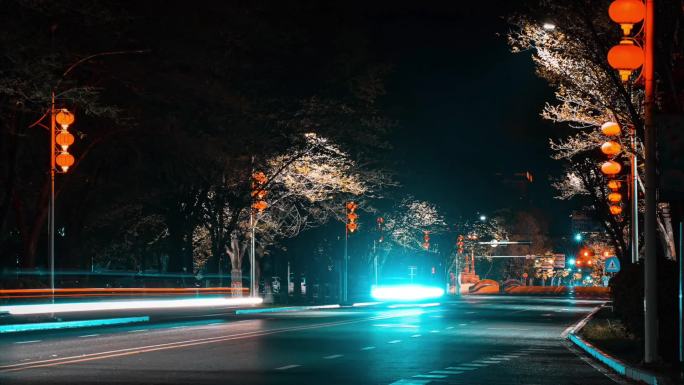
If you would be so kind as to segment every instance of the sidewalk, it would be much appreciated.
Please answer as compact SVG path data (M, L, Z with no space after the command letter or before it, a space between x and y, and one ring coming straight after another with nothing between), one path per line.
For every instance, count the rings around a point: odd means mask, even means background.
M674 368L666 366L644 368L642 364L642 342L628 332L617 317L612 313L612 309L606 306L599 308L584 319L567 329L563 336L620 375L648 384L657 385L678 383L679 372Z

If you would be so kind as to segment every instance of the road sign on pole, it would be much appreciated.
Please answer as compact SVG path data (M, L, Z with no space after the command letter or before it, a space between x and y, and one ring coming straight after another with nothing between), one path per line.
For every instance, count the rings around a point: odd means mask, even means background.
M619 260L616 256L612 256L605 259L605 272L614 273L616 273L620 271L620 262Z

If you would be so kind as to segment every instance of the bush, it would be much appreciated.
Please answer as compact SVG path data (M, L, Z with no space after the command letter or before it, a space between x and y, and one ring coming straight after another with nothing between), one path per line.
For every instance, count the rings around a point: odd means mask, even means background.
M678 296L677 275L677 263L660 258L658 262L658 313L659 353L662 359L669 362L675 362L677 349L677 333L678 311L677 300ZM628 331L643 341L644 332L643 295L643 263L638 264L625 264L623 268L610 282L611 291L615 313L620 317Z

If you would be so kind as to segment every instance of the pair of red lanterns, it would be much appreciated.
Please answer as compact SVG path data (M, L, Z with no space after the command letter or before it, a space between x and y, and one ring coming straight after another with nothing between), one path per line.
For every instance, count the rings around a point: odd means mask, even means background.
M646 9L644 3L640 0L616 0L609 6L609 17L615 22L621 25L623 32L623 37L619 44L611 48L608 53L608 63L614 68L618 70L622 81L626 83L633 71L644 65L644 53L641 47L636 43L636 39L629 36L634 25L644 20Z
M68 128L75 120L74 115L66 109L60 109L57 113L54 118L56 122L60 126L60 130L55 139L55 143L59 148L60 151L55 158L56 165L60 167L61 171L65 173L75 162L75 158L68 151L68 147L74 143L75 139L73 135L68 132Z

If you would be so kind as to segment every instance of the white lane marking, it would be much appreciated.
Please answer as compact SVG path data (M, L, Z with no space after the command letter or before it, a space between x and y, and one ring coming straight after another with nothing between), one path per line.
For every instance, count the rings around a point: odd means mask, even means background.
M484 367L489 366L485 364L471 363L466 363L464 364L460 364L463 366L480 367Z
M27 341L15 342L15 344L27 344L32 343L41 342L41 340L31 340Z
M86 338L99 336L99 334L88 334L90 335L84 335L78 337L80 338Z
M454 328L453 326L450 326L445 329L450 330Z
M375 346L367 346L362 348L359 350L366 351L375 349Z
M476 363L491 364L497 364L501 362L498 360L478 360L476 361L472 361Z
M129 333L135 333L148 331L148 329L136 329L138 330L133 330L127 332Z
M462 324L459 324L459 326L465 326L468 324L464 323L460 323Z
M175 327L171 327L171 329L175 329L186 328L189 326L173 326Z
M477 312L473 311L470 311L466 312L466 314L474 314Z
M460 371L467 370L475 370L479 368L477 367L469 367L461 366L458 366L454 367L448 367L445 369L450 370L456 370Z
M510 357L498 356L494 356L496 357L492 357L492 359L497 360L505 360L507 361L512 359Z
M421 334L415 334L410 337L415 338L421 337Z
M448 377L445 375L438 375L428 374L424 375L422 374L420 375L416 375L412 377L415 378L419 378L436 379L440 379Z
M389 344L394 344L399 343L402 341L400 340L391 340L393 341L388 341Z
M430 333L439 333L439 330L431 330Z
M333 354L335 355L324 356L323 358L327 360L332 359L334 359L339 358L344 356L340 354Z
M444 374L448 375L459 374L463 373L462 371L446 370L437 370L435 371L431 371L430 374Z
M402 379L389 384L392 385L423 385L427 384L432 381L428 380L416 380L406 379Z
M223 322L216 322L208 324L210 326L217 325L221 325L225 323Z
M292 365L288 365L276 368L275 370L288 370L294 368L302 366L298 364L290 364Z

